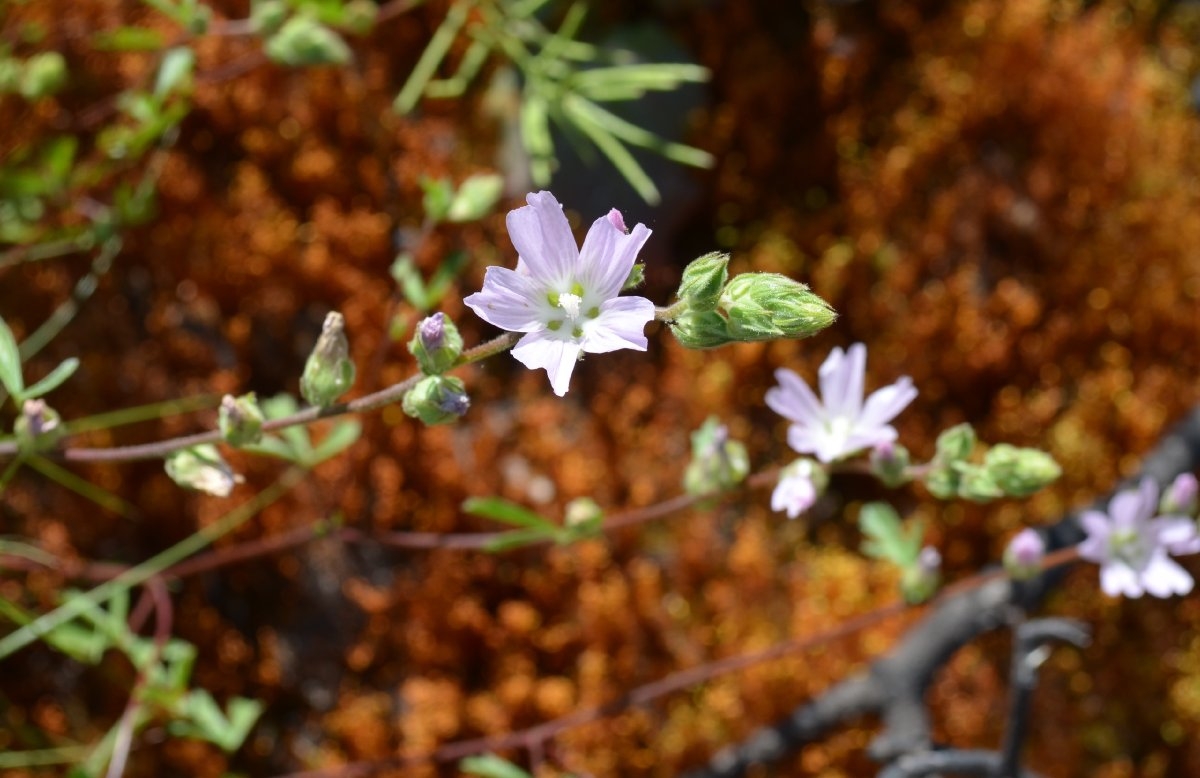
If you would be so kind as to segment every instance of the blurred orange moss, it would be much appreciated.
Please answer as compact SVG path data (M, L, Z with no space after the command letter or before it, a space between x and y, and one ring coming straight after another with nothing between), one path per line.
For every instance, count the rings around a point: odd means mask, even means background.
M811 376L832 345L867 341L874 385L910 373L922 395L898 421L902 439L922 456L945 425L970 420L985 440L1048 447L1065 466L1063 481L1025 503L944 507L906 490L897 502L930 518L952 579L994 559L1017 527L1051 521L1133 473L1143 452L1200 397L1200 146L1186 82L1197 67L1191 43L1137 4L990 0L813 6L762 0L727 4L680 3L663 18L713 74L711 101L693 139L719 157L682 229L655 234L648 296L665 303L684 260L721 245L739 268L784 272L806 281L841 313L837 326L815 340L686 353L653 324L650 351L588 358L564 401L505 356L465 374L475 403L463 426L422 430L394 411L365 418L363 440L225 543L275 535L340 513L348 524L372 530L469 531L491 527L459 511L465 496L498 494L556 517L570 498L590 495L609 510L646 505L677 494L691 429L717 412L760 464L786 457L782 425L760 402L777 365ZM217 775L227 767L254 775L422 752L452 740L525 728L687 667L823 630L895 599L893 577L840 546L857 542L841 513L870 493L862 480L839 479L823 520L805 526L769 513L765 494L709 511L696 511L580 545L491 555L443 551L403 554L318 541L296 552L191 578L175 595L177 633L201 648L195 680L216 694L264 698L270 709L243 753L231 760L195 742L143 743L132 755L128 775ZM420 175L462 176L491 165L495 134L475 95L399 119L389 104L446 6L431 2L356 41L353 68L286 70L266 63L252 38L202 40L194 109L166 160L157 219L130 234L113 270L70 327L30 368L38 375L69 354L84 360L79 377L53 397L65 418L194 394L292 391L326 309L344 311L364 393L406 376L413 366L402 344L387 342L394 231L421 225ZM1048 775L1200 775L1200 609L1195 601L1112 602L1098 596L1094 569L1074 574L1049 608L1096 623L1092 648L1053 654L1038 692L1029 765ZM788 711L887 649L912 621L909 616L797 657L761 665L559 736L552 756L564 770L606 776L671 775ZM138 507L133 520L106 513L28 472L5 493L3 533L28 536L63 558L137 562L222 515L229 503L183 496L153 463L75 469ZM90 31L163 22L138 5L50 0L8 7L2 30L40 21L76 76L66 94L31 105L3 97L2 155L54 132L92 133L110 114L111 96L153 73L148 56L92 51ZM18 734L24 726L93 741L118 717L129 688L36 648L7 661L0 748L39 747ZM930 692L939 738L964 747L994 747L1000 736L1008 640L990 637L960 652ZM478 225L435 232L416 259L426 273L455 245L467 245L475 261L444 303L471 343L489 334L458 302L478 287L484 265L514 260L499 213ZM0 269L0 307L21 338L46 317L83 271L77 258ZM778 775L873 775L864 751L873 723L861 722L795 754ZM98 446L194 432L198 421L186 417L88 436ZM45 610L64 580L32 574L3 594ZM266 485L279 464L234 456L252 486ZM400 771L409 776L456 774L449 765ZM247 9L218 2L218 16ZM627 2L602 15L636 13Z

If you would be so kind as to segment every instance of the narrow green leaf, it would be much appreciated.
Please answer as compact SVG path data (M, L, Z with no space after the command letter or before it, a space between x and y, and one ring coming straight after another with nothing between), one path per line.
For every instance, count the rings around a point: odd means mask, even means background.
M153 51L161 49L167 44L164 34L156 30L134 27L121 27L116 29L97 33L93 36L92 41L93 48L103 51Z
M503 533L485 545L482 550L491 553L498 553L516 548L538 543L548 540L556 542L559 534L557 530L553 531L539 528L533 529L522 529Z
M15 338L2 316L0 318L0 382L8 393L18 402L23 399L22 395L24 388L19 351Z
M655 185L626 147L615 137L609 129L598 124L586 109L581 109L581 105L584 101L576 96L568 95L563 101L564 118L591 140L636 191L648 204L655 205L661 201L661 197Z
M171 49L165 53L159 69L154 89L155 96L161 99L169 95L191 78L196 59L195 52L190 47L182 46Z
M557 531L560 527L541 516L519 505L498 497L468 498L462 505L464 511L473 515L489 518L502 523L523 527Z
M77 358L71 357L62 362L43 378L25 389L22 394L24 399L34 399L49 393L59 386L74 374L80 364Z

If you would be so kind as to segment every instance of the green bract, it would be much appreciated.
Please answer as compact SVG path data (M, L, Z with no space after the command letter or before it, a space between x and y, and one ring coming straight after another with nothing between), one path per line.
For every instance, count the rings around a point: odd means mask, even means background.
M340 313L330 311L325 320L322 332L306 363L301 380L301 393L305 400L313 405L324 408L332 404L352 386L356 372L355 367L349 356L348 344L344 331L344 319Z

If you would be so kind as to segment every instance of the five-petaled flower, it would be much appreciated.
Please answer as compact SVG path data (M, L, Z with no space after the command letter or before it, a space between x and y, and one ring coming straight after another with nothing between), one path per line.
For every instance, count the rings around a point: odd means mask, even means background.
M1145 592L1157 597L1167 597L1173 594L1187 594L1193 587L1192 576L1169 556L1200 552L1200 535L1194 520L1181 516L1161 516L1153 518L1158 506L1158 487L1152 479L1144 478L1136 490L1121 491L1110 502L1107 513L1095 510L1084 511L1079 519L1088 536L1078 547L1080 556L1101 565L1100 578L1102 590L1109 596L1139 597Z
M778 369L775 374L780 385L767 391L766 400L769 407L792 422L788 430L787 442L796 452L811 454L826 464L879 444L896 440L897 431L889 424L918 394L907 376L873 393L863 403L866 351L864 344L856 343L845 353L840 347L833 350L819 369L820 401L802 378L789 369Z
M520 256L515 270L493 266L486 269L483 289L463 300L479 317L505 330L524 333L512 351L514 357L531 369L545 368L556 395L566 394L574 366L583 353L604 353L624 348L647 350L647 340L642 330L655 314L653 302L640 296L618 297L640 250L652 232L640 223L627 233L621 215L616 209L593 223L580 250L561 206L549 191L528 194L528 205L509 212L506 226Z

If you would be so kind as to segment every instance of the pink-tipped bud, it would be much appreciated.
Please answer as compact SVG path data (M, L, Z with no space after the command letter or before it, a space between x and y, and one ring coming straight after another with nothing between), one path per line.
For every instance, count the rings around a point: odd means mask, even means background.
M1026 580L1038 574L1041 569L1041 564L1045 554L1045 543L1040 534L1031 528L1025 528L1015 536L1010 542L1004 553L1003 559L1004 565L1011 577L1017 580Z
M611 224L622 233L628 233L628 230L623 219L621 212L613 207L608 214L607 217Z

